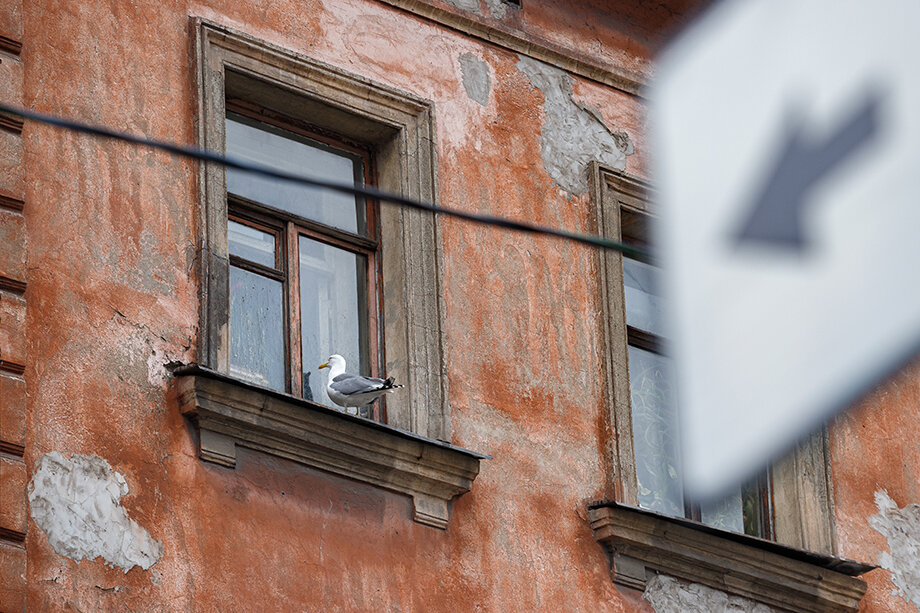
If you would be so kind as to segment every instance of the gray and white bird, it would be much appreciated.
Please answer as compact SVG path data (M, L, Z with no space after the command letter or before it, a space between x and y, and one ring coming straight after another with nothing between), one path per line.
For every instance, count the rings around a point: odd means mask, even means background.
M346 361L342 356L336 354L329 357L326 363L319 365L319 369L329 368L326 390L329 397L334 403L347 409L351 407L361 408L369 405L380 396L391 393L404 385L395 385L392 377L385 379L345 373Z

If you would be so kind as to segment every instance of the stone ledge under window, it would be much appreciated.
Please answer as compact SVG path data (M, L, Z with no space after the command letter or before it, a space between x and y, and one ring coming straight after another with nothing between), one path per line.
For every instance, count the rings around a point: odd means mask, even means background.
M616 584L641 590L657 573L740 596L783 610L813 612L857 611L867 583L854 577L877 567L871 565L801 550L750 536L722 531L694 521L671 517L615 502L603 501L589 504L589 516L595 539L604 546L611 558L613 579Z
M184 365L173 370L180 411L199 427L200 459L231 467L235 466L237 445L259 450L412 497L415 521L445 530L448 520L448 504L453 497L469 491L479 471L480 461L488 456L342 412L308 401L248 384L198 365Z

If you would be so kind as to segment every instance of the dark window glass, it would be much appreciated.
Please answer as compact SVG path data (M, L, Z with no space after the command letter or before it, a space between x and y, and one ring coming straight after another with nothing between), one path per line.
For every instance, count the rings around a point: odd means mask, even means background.
M240 115L230 114L226 122L226 143L228 155L281 170L349 184L363 182L364 170L361 157L343 150L336 150L318 141ZM350 195L332 191L310 188L229 168L227 172L227 188L230 193L280 209L301 217L359 234L366 234L365 202Z
M377 325L380 301L377 277L378 250L375 203L326 190L309 189L228 169L228 243L231 262L230 297L231 373L252 382L335 407L325 394L325 377L315 367L335 353L345 356L348 371L376 376L380 360ZM364 183L369 173L371 155L352 144L336 141L327 133L310 133L300 124L285 125L280 118L262 121L262 111L247 109L229 113L226 122L226 145L228 154L272 167L345 183Z

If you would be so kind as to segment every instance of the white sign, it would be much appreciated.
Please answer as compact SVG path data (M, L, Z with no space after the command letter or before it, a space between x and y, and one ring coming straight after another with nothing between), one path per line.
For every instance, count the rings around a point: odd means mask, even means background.
M686 487L692 496L718 495L761 469L916 354L920 346L920 66L920 3L900 0L735 0L718 3L665 51L651 97L651 116L661 216L658 239L672 311L672 346L676 365Z

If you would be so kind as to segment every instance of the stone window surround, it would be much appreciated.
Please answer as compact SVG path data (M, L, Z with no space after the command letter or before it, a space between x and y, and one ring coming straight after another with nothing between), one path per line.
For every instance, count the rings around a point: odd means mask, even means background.
M241 444L413 496L416 521L445 529L450 498L469 490L484 456L448 445L453 452L444 454L444 441L450 441L450 422L443 341L442 268L437 217L428 212L383 205L380 212L384 299L383 333L386 357L384 372L406 386L387 403L387 426L350 416L286 394L278 394L229 378L229 271L226 176L223 166L201 163L199 176L201 305L198 355L201 366L193 366L175 380L184 413L198 425L201 459L234 466L236 444ZM281 48L208 20L193 17L190 21L196 62L197 122L199 144L208 150L225 150L224 124L227 98L242 99L334 131L374 148L380 189L423 201L436 202L436 153L433 103ZM361 445L348 444L340 437L328 436L320 443L308 433L307 423L337 430L347 429L374 451L370 461ZM412 439L419 461L403 462L399 431ZM423 487L416 484L430 478L451 480L453 472L464 476L451 487ZM295 433L286 426L296 419Z
M868 585L855 577L877 567L828 555L805 551L746 535L722 531L691 520L676 518L611 501L601 501L589 504L588 513L595 539L602 545L609 556L613 581L622 587L640 590L657 574L673 577L683 582L699 584L786 611L822 613L856 611Z
M638 507L637 481L633 446L631 405L630 401L622 259L620 252L606 250L598 253L601 287L602 337L606 342L604 383L607 415L607 447L605 451L609 468L606 489L616 502ZM822 554L836 554L836 546L832 487L830 477L828 441L825 430L802 442L789 454L771 468L772 484L773 532L777 543ZM595 201L599 233L615 240L620 240L620 212L625 207L646 214L654 213L650 201L654 193L649 184L640 179L595 163L591 167L592 195Z

